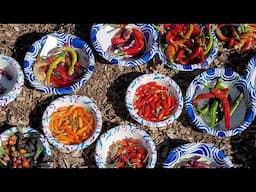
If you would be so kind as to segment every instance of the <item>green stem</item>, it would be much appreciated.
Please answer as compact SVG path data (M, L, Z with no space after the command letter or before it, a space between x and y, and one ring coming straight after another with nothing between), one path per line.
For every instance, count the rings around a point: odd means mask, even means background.
M231 107L230 115L232 116L235 111L241 102L244 97L244 95L245 94L241 93L240 94L235 100Z

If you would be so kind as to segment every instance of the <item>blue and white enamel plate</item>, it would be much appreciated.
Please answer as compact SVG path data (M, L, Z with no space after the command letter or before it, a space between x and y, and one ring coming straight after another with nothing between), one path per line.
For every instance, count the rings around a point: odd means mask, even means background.
M185 144L170 151L168 155L163 164L163 168L174 168L176 164L180 162L182 159L189 158L195 156L201 156L208 159L215 164L217 168L232 168L233 164L232 163L224 153L224 152L213 146L207 145L209 144L197 143L191 143L189 144Z
M222 68L214 68L206 71L200 74L192 81L187 90L185 98L185 108L190 120L197 128L203 132L216 136L222 137L231 136L239 134L243 131L248 128L253 121L255 117L255 112L256 108L255 106L256 96L251 87L244 78L237 73L231 70ZM233 101L238 97L241 92L244 94L244 97L240 103L236 110L231 117L231 129L227 130L225 127L225 123L224 118L212 128L209 127L201 117L197 114L195 109L192 103L193 99L198 95L205 92L209 92L208 87L212 87L215 85L217 78L220 78L222 83L224 87L229 87L230 96Z
M133 80L131 84L129 86L126 93L126 106L132 118L142 125L150 127L162 127L167 126L174 121L179 117L182 111L183 107L183 99L182 92L179 86L175 81L168 77L164 75L157 73L154 73L150 74L145 74L140 76ZM133 105L134 99L135 94L138 87L143 84L149 83L150 82L156 82L161 85L169 88L169 90L175 98L176 100L177 106L172 115L168 118L162 121L158 122L156 122L148 121L139 116L135 110Z
M111 24L95 24L92 26L91 33L91 40L94 47L98 54L111 63L114 64L130 67L133 67L147 63L150 59L152 59L156 52L157 48L157 44L158 32L154 30L154 29L151 25L147 24L128 24L129 27L138 29L143 33L145 40L146 45L146 49L142 55L143 56L141 56L137 58L129 58L115 57L108 53L107 50L111 45L111 38L117 33L119 29L116 29L111 26Z
M250 60L247 66L246 71L246 81L251 85L254 90L256 90L256 56L253 56Z
M102 125L102 118L100 110L92 100L85 96L75 95L65 95L54 100L46 109L43 114L42 121L43 130L45 134L45 136L49 142L51 144L61 151L66 152L72 152L74 151L83 149L87 147L95 141L99 135L101 131ZM57 141L53 136L49 127L50 118L51 116L59 107L69 106L72 105L84 106L93 114L94 118L94 123L95 127L93 133L88 139L81 143L76 145L69 145L63 144Z
M44 92L44 93L55 94L67 94L71 93L80 88L88 81L92 74L94 70L95 65L95 61L93 53L91 49L87 44L87 43L78 37L74 35L62 33L53 33L42 37L41 39L37 41L30 47L25 56L24 63L24 69L26 77L32 85L34 87L38 90ZM68 45L68 46L80 51L82 53L78 55L81 56L83 52L83 54L86 60L87 60L86 67L84 70L84 73L80 79L80 80L70 86L63 88L55 88L43 85L41 82L37 81L33 72L33 66L38 56L43 48L48 37L53 39L56 41L56 45L54 48L58 47L62 47Z
M158 44L157 54L162 62L167 66L173 68L177 70L184 71L191 71L199 69L202 69L209 65L209 64L213 62L213 61L217 56L218 51L217 38L213 30L211 33L213 37L213 45L210 51L207 55L203 64L196 63L194 64L189 64L183 65L179 63L173 63L169 62L161 46L161 41L160 43L161 38L159 35L159 40ZM202 26L204 25L199 25Z
M99 140L97 142L95 155L96 163L99 168L107 168L107 159L110 145L111 145L115 142L122 140L126 138L131 138L140 140L143 147L147 149L149 156L148 164L147 164L146 168L154 168L156 164L157 160L157 153L155 144L150 135L143 130L134 126L130 125L120 125L113 128L112 128L100 136Z
M0 146L2 145L2 141L4 141L8 140L9 137L17 132L18 132L18 131L17 127L13 127L8 129L7 130L0 134ZM47 141L43 135L41 133L40 135L40 139L44 146L44 154L48 156L51 156L52 155L49 143ZM34 132L37 133L38 133L38 131L32 128L28 127L25 127L21 129L23 134L25 135L25 137L30 134Z
M24 84L24 75L22 69L19 64L16 60L8 56L1 55L0 58L0 69L5 70L12 78L13 79L9 80L3 75L0 75L0 83L2 87L2 88L6 89L3 94L0 95L0 106L3 107L10 103L11 102L16 99L16 97L20 94Z

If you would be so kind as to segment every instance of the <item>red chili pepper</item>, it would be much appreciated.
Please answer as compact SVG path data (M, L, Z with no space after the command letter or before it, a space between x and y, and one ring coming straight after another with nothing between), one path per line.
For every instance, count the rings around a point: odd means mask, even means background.
M64 81L59 79L56 77L52 76L51 79L52 84L55 84L56 87L66 87L70 85L72 83L64 82Z
M162 121L165 113L165 111L166 110L162 109L159 114L157 118L159 121Z
M203 99L206 99L215 98L215 95L212 93L203 93L199 95L193 100L193 105L197 106L199 101Z
M203 99L208 99L217 97L218 98L219 98L223 107L224 113L225 122L225 126L228 130L231 129L231 124L230 109L230 105L227 96L226 96L229 90L228 88L221 90L216 88L212 88L211 91L211 93L203 93L199 95L193 100L193 104L196 106L197 106L199 101Z
M171 44L170 43L166 49L166 52L168 60L172 63L174 62L174 60L176 52L175 47Z
M115 37L111 39L111 41L112 45L121 46L123 46L126 42L127 40L124 39L120 37Z
M200 53L202 56L203 52L203 48L200 46L198 46L194 53L193 53L184 60L186 61L184 61L186 64L192 61L199 56L200 56Z
M201 29L197 24L194 24L194 29L192 33L193 36L197 36L200 35Z
M163 24L163 27L166 29L170 29L172 24Z
M184 55L185 51L184 49L180 49L178 52L177 59L180 64L187 64L187 63L185 60L184 62L182 56Z

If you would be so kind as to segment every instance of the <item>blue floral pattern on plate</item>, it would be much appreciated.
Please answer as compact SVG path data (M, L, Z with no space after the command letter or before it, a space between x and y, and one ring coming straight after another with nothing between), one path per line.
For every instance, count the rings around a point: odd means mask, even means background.
M177 70L184 71L193 71L198 69L202 69L209 65L209 64L213 62L213 61L217 56L218 51L217 38L214 32L215 31L211 31L211 33L213 37L214 40L213 45L211 50L205 59L205 62L202 64L194 64L188 65L190 64L184 65L177 63L170 63L167 58L161 47L160 39L159 37L158 45L157 54L162 62L167 66L173 68ZM202 26L204 25L199 25Z
M199 143L188 143L190 144L185 144L170 151L165 160L163 164L163 168L173 168L180 160L189 156L195 156L197 155L205 157L211 160L216 164L217 168L232 168L233 164L232 163L224 153L224 152L213 146L207 145L209 144Z
M3 87L7 88L7 90L0 98L0 106L3 107L10 103L11 102L16 99L17 96L19 96L22 90L24 83L24 75L22 69L17 61L9 56L1 55L0 58L0 68L4 69L5 70L12 76L12 80L5 83L7 84L4 84L3 82ZM4 81L5 78L4 78L0 80L3 81Z
M105 50L104 49L99 40L98 36L97 36L99 31L104 30L108 24L95 24L92 26L91 33L91 40L94 47L98 54L111 63L129 67L133 67L147 63L150 59L152 59L156 52L157 48L157 43L158 33L151 25L147 24L133 24L132 26L137 28L142 31L144 35L146 44L146 49L144 53L141 57L137 58L125 59L114 57ZM106 35L107 36L103 38L104 42L102 42L102 43L106 44L105 43L112 38L107 35L108 32L104 31L103 31L102 35ZM111 42L108 42L106 46L111 46Z
M61 151L66 152L70 152L83 149L89 146L96 140L99 135L101 131L102 125L102 118L100 110L92 100L85 96L75 95L66 95L56 99L48 106L43 114L42 120L43 130L47 139L49 142L51 144ZM90 110L94 116L95 124L95 128L93 133L88 139L81 143L76 145L69 145L63 144L57 141L53 136L49 128L50 116L60 107L66 106L70 106L71 105L76 105L83 106Z
M188 115L192 123L199 129L203 132L216 136L222 137L231 136L239 134L243 131L248 128L253 121L255 117L255 112L256 108L255 104L256 98L255 92L252 91L252 89L244 78L237 73L231 70L222 68L214 68L206 71L200 74L192 81L187 90L185 98L185 108ZM192 103L193 99L199 94L202 93L204 88L215 81L219 76L223 82L231 86L230 91L230 95L233 100L238 96L240 92L244 93L244 98L231 118L231 129L227 131L224 125L224 119L222 119L218 125L214 128L208 127L206 123L198 116L194 107Z
M148 150L149 158L146 168L154 168L156 164L157 158L157 153L155 144L149 134L147 133L143 130L132 125L120 125L113 128L112 128L100 136L99 140L97 141L96 148L95 157L96 163L99 168L107 168L106 161L108 154L110 145L117 141L127 138L131 138L138 139L140 140L142 145Z
M95 61L93 53L91 49L87 44L86 42L74 35L62 33L56 33L49 34L43 37L34 43L33 44L29 49L26 54L24 61L24 69L26 77L33 87L37 88L36 89L45 93L54 94L67 94L71 93L80 88L88 81L92 74L94 70L95 65ZM57 88L49 87L44 85L40 82L35 79L35 76L33 72L33 65L41 51L45 43L48 36L49 36L53 37L57 39L57 47L62 47L65 45L67 45L73 48L78 49L82 51L87 55L88 59L88 66L80 80L70 86L63 88Z
M174 121L179 117L182 111L183 107L183 99L182 92L179 86L175 81L168 77L164 75L157 73L153 73L151 74L145 74L140 76L133 80L131 84L129 86L126 93L126 107L128 110L132 118L142 125L150 127L160 127L167 126ZM133 104L134 96L137 88L141 85L153 81L155 81L162 85L167 86L173 95L176 99L178 106L175 111L174 114L165 120L158 122L154 122L148 121L139 116L135 111Z

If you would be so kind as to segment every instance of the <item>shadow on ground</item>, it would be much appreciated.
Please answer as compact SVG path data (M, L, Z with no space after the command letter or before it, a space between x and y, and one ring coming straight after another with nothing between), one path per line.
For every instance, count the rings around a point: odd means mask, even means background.
M54 95L50 96L36 104L34 108L29 115L30 123L29 121L29 126L36 129L41 132L42 132L42 124L41 126L42 121L42 117L44 112L50 103L57 98L62 96L64 95Z
M179 146L190 142L180 139L171 139L169 138L165 140L156 147L157 151L157 163L156 167L161 168L170 151L177 147L179 147Z
M90 34L92 26L92 24L76 24L75 27L75 35L81 38L81 39L85 40L85 42L89 45L92 50L95 57L96 61L98 61L102 63L110 63L110 62L106 60L98 54L94 48L94 46L93 46L90 38Z
M138 72L129 72L131 73L126 73L121 75L116 78L109 88L107 92L107 102L111 103L115 112L116 115L120 117L124 120L131 120L129 113L126 108L125 101L126 91L128 87L133 80L139 76L143 74L144 73Z
M32 32L31 33L27 33L18 37L14 45L12 57L16 59L21 66L22 70L23 68L23 64L26 53L31 45L36 41L40 39L42 37L48 33L44 33ZM28 82L27 78L25 78L25 82L27 87L31 89L33 89L33 88Z
M254 120L250 127L244 131L239 135L238 135L231 137L230 143L232 147L232 155L233 159L232 161L235 166L235 167L250 168L256 168L256 120Z
M83 150L83 154L82 156L85 160L87 165L88 165L89 168L97 168L97 166L95 160L95 153L97 142L100 136L106 132L108 130L120 124L110 122L108 121L104 121L102 126L102 130L99 136L94 143L87 148Z
M255 54L251 52L243 53L245 54L240 54L236 52L232 52L230 55L228 60L226 64L225 63L225 67L231 69L236 72L245 77L246 75L245 70L247 66L249 61ZM242 66L244 67L241 67Z

